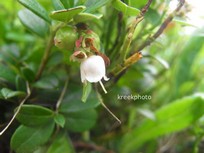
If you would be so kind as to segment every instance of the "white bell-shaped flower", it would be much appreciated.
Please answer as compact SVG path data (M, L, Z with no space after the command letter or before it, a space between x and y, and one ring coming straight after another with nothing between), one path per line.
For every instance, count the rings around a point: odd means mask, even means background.
M101 80L103 77L105 81L107 81L110 79L106 77L106 70L105 63L102 57L97 55L92 55L82 61L80 66L81 78L82 83L85 83L87 81L92 83L99 82L105 93L107 93L107 92L104 87L101 81Z

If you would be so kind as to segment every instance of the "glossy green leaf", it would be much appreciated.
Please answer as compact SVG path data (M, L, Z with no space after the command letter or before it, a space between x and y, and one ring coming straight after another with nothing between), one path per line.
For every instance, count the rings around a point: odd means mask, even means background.
M96 122L97 116L97 114L95 110L93 109L87 109L85 110L76 112L64 113L63 114L65 117L65 128L70 130L74 132L80 132L88 130L94 126Z
M25 6L27 8L40 17L49 22L50 22L50 21L47 11L35 0L18 0L18 2ZM23 12L26 13L28 12Z
M65 123L65 117L61 114L56 114L54 118L56 124L57 124L62 127L64 127Z
M92 88L92 87L91 83L87 82L88 83L84 83L83 86L83 90L82 99L80 99L84 102L86 102L87 99L91 92Z
M133 16L135 16L139 14L140 12L140 10L133 7L129 6L121 1L119 0L113 0L113 7L118 10L122 12L123 12L124 15Z
M37 149L40 145L42 145L48 141L50 137L53 132L54 128L54 122L50 122L50 123L45 124L41 126L33 128L32 127L28 127L21 125L14 133L11 139L11 146L12 150L13 150L17 153L31 153Z
M99 9L101 7L105 5L109 2L111 1L109 0L87 0L85 4L85 6L88 8L84 11L90 13L95 11Z
M25 92L19 91L14 91L10 89L6 88L2 88L1 91L1 95L6 99L18 96L25 96Z
M104 15L100 14L96 14L84 13L80 13L74 17L74 21L77 22L84 22L92 20L99 19Z
M56 11L53 11L50 15L50 16L52 19L64 22L68 22L72 19L73 19L74 16L83 11L86 7L84 6L78 6L73 8L60 10Z
M204 113L204 95L194 95L177 100L161 108L155 112L156 120L154 121L146 119L139 127L134 129L130 132L126 134L122 141L120 146L121 152L128 152L126 153L133 151L149 140L165 134L178 131L190 126L201 117Z
M71 93L67 95L64 99L62 104L60 106L60 112L65 113L75 112L82 111L88 109L94 108L98 106L100 104L95 93L94 94L93 90L88 98L86 103L83 103L80 98L81 96L82 91L80 90L77 92Z
M61 1L62 0L52 0L52 4L53 4L55 10L60 10L64 9L64 7Z
M48 33L49 31L49 27L47 23L42 19L30 11L26 9L22 10L21 9L18 13L18 16L23 25L30 30L30 31L35 33L36 34L41 37L45 37Z
M71 142L68 137L64 134L65 135L59 134L54 140L48 149L49 150L45 153L73 153L75 152L71 143Z
M17 120L24 125L29 126L41 126L41 125L46 123L54 119L54 112L51 110L47 108L41 106L35 105L23 105L20 111L17 116Z

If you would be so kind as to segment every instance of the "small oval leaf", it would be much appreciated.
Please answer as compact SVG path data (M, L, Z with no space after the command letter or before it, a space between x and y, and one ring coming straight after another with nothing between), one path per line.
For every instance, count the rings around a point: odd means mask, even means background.
M104 15L100 14L96 14L84 13L80 13L78 14L74 17L74 21L77 22L84 22L92 20L99 19Z
M60 10L56 11L53 11L50 16L52 19L64 22L69 22L74 16L83 11L86 7L84 6L78 6L73 8Z
M23 105L20 111L17 116L17 120L23 124L27 126L39 126L48 122L54 118L54 112L51 110L47 108L41 106L35 105Z
M65 117L66 122L65 123L65 128L70 130L74 132L80 132L88 130L94 126L96 122L97 116L97 114L95 110L93 109L86 109L88 110L78 111L80 112L75 112L63 114Z
M48 141L50 137L53 132L54 128L54 122L50 122L49 124L45 124L45 125L33 128L24 126L22 125L19 127L17 129L14 133L11 139L11 148L17 153L31 153L35 151L40 145L42 145Z

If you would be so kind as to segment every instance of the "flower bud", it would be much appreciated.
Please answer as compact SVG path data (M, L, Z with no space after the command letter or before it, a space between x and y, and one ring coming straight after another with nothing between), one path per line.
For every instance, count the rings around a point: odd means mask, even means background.
M69 51L73 51L75 46L75 41L77 40L78 36L78 34L75 28L70 26L65 26L67 27L63 27L58 30L55 36L54 41L55 46L56 46L61 49L65 49Z

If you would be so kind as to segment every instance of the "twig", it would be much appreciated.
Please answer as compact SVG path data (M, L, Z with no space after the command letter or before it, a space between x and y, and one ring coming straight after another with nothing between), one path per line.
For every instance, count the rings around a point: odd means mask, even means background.
M139 14L128 29L128 31L123 44L120 51L121 55L121 59L122 57L124 62L125 60L129 50L130 45L132 41L133 35L135 31L136 27L143 19L145 14L148 10L153 0L148 0L148 2L146 4L142 9Z
M64 97L67 90L69 79L69 77L66 81L60 96L56 104L56 111L58 112L60 106Z
M118 117L114 115L106 105L105 105L101 96L96 87L96 91L98 99L102 106L115 118L119 123L120 125L121 123L120 119L116 118Z
M47 42L47 46L46 48L42 59L41 62L40 66L35 79L36 80L40 79L41 76L48 61L51 50L54 44L54 39L55 35L59 28L62 28L60 27L64 26L64 24L61 24L58 26L51 32L48 43Z
M180 2L178 6L167 18L162 24L155 34L151 37L147 38L148 39L144 42L145 43L141 45L138 50L132 53L132 55L121 64L117 65L110 73L111 76L115 76L115 77L120 74L124 71L130 66L135 63L139 60L140 60L142 56L140 51L142 50L149 45L157 38L161 35L164 30L172 20L173 18L178 12L184 4L185 2L185 0L180 0ZM143 7L146 8L148 6ZM142 12L144 11L145 13L145 9Z
M27 92L27 94L25 98L21 101L19 106L18 107L12 118L4 129L0 132L0 136L7 130L14 120L18 114L21 108L27 99L30 97L31 93L30 89L29 84L30 83L26 82Z
M137 62L138 61L142 58L142 56L141 52L137 52L139 53L136 53L128 58L121 64L117 65L110 73L111 77L115 77L124 71L130 66Z
M154 40L158 38L163 32L171 21L172 21L174 17L179 11L184 4L185 2L185 0L180 0L180 2L177 7L166 19L162 24L155 34L152 36L147 38L145 42L140 46L136 52L138 52L142 50L146 47L149 46L153 41L154 43Z

